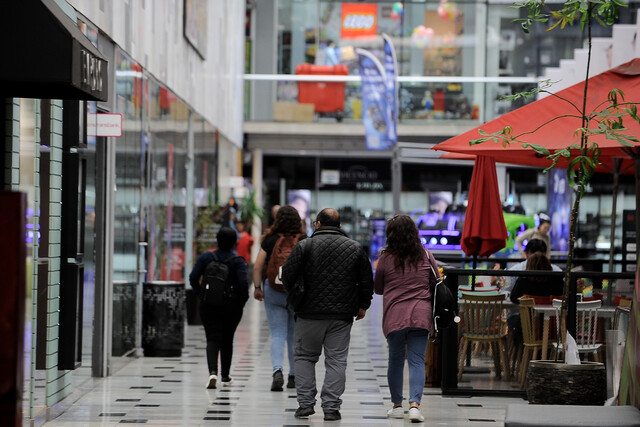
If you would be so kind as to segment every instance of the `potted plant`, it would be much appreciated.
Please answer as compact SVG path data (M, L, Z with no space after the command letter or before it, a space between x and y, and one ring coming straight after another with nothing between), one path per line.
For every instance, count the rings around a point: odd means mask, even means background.
M576 238L580 202L585 193L585 189L599 163L600 149L593 136L602 135L609 139L618 141L622 147L630 147L639 141L636 137L625 132L623 120L639 120L636 103L624 102L624 92L615 88L610 88L607 101L591 112L586 108L589 95L589 69L591 62L592 21L596 21L605 26L612 26L618 15L618 7L627 7L621 0L566 0L558 11L545 12L545 2L537 0L524 0L513 4L518 8L526 8L527 16L520 20L523 29L527 34L534 22L547 22L551 19L556 21L549 29L571 25L578 21L582 29L587 31L588 52L582 105L576 105L567 101L567 114L580 119L581 125L576 131L581 142L551 152L543 146L527 142L527 136L530 132L515 134L510 126L491 134L480 132L484 137L469 141L472 145L492 140L506 147L514 143L532 149L551 162L545 173L560 162L567 162L569 181L576 191L570 214L566 275L561 316L563 320L570 296L576 293L576 282L571 271ZM555 361L532 361L529 369L527 389L532 403L579 404L603 404L606 397L604 366L597 364L569 365ZM558 96L549 90L550 82L545 82L536 89L506 97L511 100L533 96L545 92L552 96ZM577 382L587 387L590 395L596 395L596 401L575 400L575 393L580 387ZM560 116L539 125L537 130L554 123ZM604 396L598 391L593 391L594 384L605 389ZM540 394L532 388L542 387Z

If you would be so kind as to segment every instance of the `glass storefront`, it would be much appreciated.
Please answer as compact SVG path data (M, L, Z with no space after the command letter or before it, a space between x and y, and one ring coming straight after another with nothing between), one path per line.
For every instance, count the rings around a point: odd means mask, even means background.
M278 2L277 25L277 74L297 74L296 68L302 64L347 66L349 75L358 75L357 48L365 49L382 59L382 33L389 35L395 46L398 62L398 75L410 81L399 81L399 118L401 122L421 124L442 121L455 121L460 124L488 121L522 105L522 100L510 101L499 99L504 96L533 88L536 82L510 82L506 79L536 79L548 67L557 67L562 59L573 57L573 50L583 47L586 37L578 24L559 31L546 31L553 23L534 23L529 34L524 33L518 20L525 16L525 12L500 2L445 1L439 2L408 1L398 2L373 1L365 3L313 0L309 1L283 0ZM340 113L340 120L362 120L362 112L359 83L347 82L344 95L344 111ZM277 101L298 103L298 82L282 80L277 82L256 82L256 89L274 83ZM637 4L632 2L629 7L621 9L619 23L634 23ZM611 29L594 24L592 37L611 37ZM473 78L502 77L502 82L474 82ZM419 81L418 77L433 77L443 79L435 82ZM558 9L561 4L549 3L549 10ZM333 115L324 112L319 118Z

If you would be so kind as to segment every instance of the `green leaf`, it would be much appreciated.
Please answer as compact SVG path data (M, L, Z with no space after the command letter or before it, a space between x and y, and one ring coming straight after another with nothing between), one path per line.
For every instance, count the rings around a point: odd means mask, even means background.
M479 144L487 141L493 138L490 137L485 137L487 138L480 138L468 141L470 146Z

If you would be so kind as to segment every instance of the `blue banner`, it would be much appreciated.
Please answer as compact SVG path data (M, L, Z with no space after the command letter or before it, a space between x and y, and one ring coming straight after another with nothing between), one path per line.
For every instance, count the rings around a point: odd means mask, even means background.
M397 63L397 59L395 50L391 40L387 34L383 34L384 44L384 67L386 75L386 83L387 105L389 117L391 118L391 124L388 129L388 139L392 144L397 142L398 105Z
M551 250L564 252L568 250L569 234L569 228L572 191L569 185L567 174L565 169L554 168L549 171L548 190L548 205L549 209L548 214L551 219L551 227L549 233L551 241Z
M365 130L365 136L366 148L369 150L387 150L392 148L393 142L388 139L389 128L392 124L387 103L386 81L385 72L379 60L366 50L357 49L359 60L361 80L362 103L363 119Z

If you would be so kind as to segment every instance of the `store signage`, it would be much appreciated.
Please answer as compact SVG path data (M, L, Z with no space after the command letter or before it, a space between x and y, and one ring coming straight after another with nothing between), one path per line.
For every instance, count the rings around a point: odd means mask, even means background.
M85 49L81 49L81 83L83 89L92 92L102 92L103 83L102 76L102 67L107 64L102 60L93 55Z
M377 33L377 27L378 11L377 4L365 3L343 3L342 7L341 26L341 38L354 38L375 36Z
M340 171L336 170L322 169L321 172L321 183L324 184L331 185L335 185L340 184Z
M87 114L87 135L90 136L117 137L122 137L122 114L98 113L100 114Z

